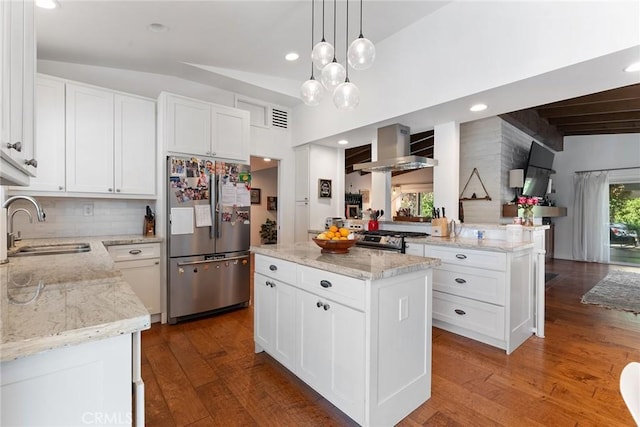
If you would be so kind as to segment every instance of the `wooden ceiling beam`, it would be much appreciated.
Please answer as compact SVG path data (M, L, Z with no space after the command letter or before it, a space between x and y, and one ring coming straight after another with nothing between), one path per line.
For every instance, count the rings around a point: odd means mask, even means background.
M567 135L571 134L576 131L583 132L589 131L594 134L598 134L602 131L629 130L634 130L640 133L640 121L631 121L627 122L610 123L590 124L581 124L562 126L563 132Z
M605 123L620 122L640 120L640 111L634 112L612 113L597 114L593 114L582 116L572 116L551 118L547 119L549 123L556 126L561 126L574 124L591 123Z
M539 107L535 109L541 117L548 119L557 117L578 116L593 114L612 113L619 113L640 111L640 98L627 100L620 100L608 102L602 102L591 104L557 107Z
M582 131L576 131L566 134L566 136L585 136L594 135L617 134L635 134L640 132L639 129L628 128L630 129L615 129L592 131L594 130Z
M534 109L522 110L498 116L525 133L556 151L563 151L563 134L546 120L539 115Z
M539 108L558 107L579 105L618 100L623 100L636 99L640 98L640 84L636 84L583 96L548 104L538 107Z

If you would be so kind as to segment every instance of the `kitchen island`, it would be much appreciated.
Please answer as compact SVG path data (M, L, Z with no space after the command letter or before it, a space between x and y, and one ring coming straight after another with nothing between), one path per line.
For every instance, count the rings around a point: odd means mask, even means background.
M98 424L131 425L134 417L140 426L144 424L143 384L140 375L140 331L150 327L150 314L115 267L104 244L126 244L151 241L138 236L102 237L51 239L31 239L20 242L19 246L78 242L89 243L91 251L79 253L10 257L9 263L0 266L1 311L0 318L1 333L0 342L2 402L2 425L69 425ZM137 405L135 415L132 411L132 382Z
M254 336L256 352L265 351L359 424L365 426L394 425L431 397L431 320L432 268L440 264L438 259L404 255L391 252L351 247L348 254L322 254L313 241L290 245L265 245L250 248L255 253L254 306Z
M440 258L443 264L434 269L433 283L433 322L434 326L468 337L505 350L508 355L512 352L534 333L541 332L536 326L544 321L544 286L534 286L534 242L509 242L504 240L451 237L429 237L407 238L407 253ZM544 262L544 252L541 256Z

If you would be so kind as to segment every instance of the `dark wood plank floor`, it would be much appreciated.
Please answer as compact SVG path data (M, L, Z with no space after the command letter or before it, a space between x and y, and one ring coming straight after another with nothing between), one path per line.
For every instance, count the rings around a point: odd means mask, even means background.
M434 328L433 335L433 373L432 398L401 422L399 426L523 426L630 426L634 424L618 391L619 377L622 368L630 361L640 361L640 316L580 303L580 298L612 269L621 267L556 260L547 263L547 270L560 274L547 283L546 338L531 337L510 356L495 348ZM156 324L142 335L143 354L142 371L146 389L146 417L148 426L354 426L352 421L264 353L254 354L252 308L247 308L173 326Z

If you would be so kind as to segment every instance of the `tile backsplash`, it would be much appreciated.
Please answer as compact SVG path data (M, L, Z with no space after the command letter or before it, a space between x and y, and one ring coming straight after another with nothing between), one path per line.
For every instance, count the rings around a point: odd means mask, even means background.
M34 218L30 224L28 215L23 212L17 212L13 219L13 232L20 231L23 238L71 237L134 234L142 234L145 208L148 204L155 213L155 200L125 200L70 198L36 197L46 214L46 222L39 222ZM33 207L29 202L17 201L11 205L9 216L16 208L27 208L34 216ZM10 221L6 226L10 227Z

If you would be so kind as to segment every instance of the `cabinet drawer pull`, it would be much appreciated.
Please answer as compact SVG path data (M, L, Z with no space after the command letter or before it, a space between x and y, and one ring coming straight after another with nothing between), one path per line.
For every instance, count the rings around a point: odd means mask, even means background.
M324 288L328 288L332 287L332 285L330 281L325 280L321 280L320 283L320 285Z
M272 264L269 266L269 270L272 271L277 271L277 266Z
M7 148L16 150L17 152L21 152L22 145L23 144L19 141L12 144L11 143L7 143Z
M143 250L137 249L133 249L129 251L129 254L133 255L137 255L143 252L141 251Z
M275 282L270 281L266 281L265 284L270 287L273 288L276 286Z
M455 309L454 312L459 315L466 315L466 312L464 310L460 309Z
M30 166L34 166L32 167L37 168L38 164L37 160L35 158L31 158L33 159L25 160L25 165Z
M323 303L320 301L319 300L316 304L317 307L319 308L323 307Z
M325 311L329 310L330 307L329 304L325 304L324 303L323 308Z
M455 278L455 282L459 284L463 284L466 283L466 280L461 278Z
M466 255L462 254L456 254L456 258L459 259L466 259L467 257Z

